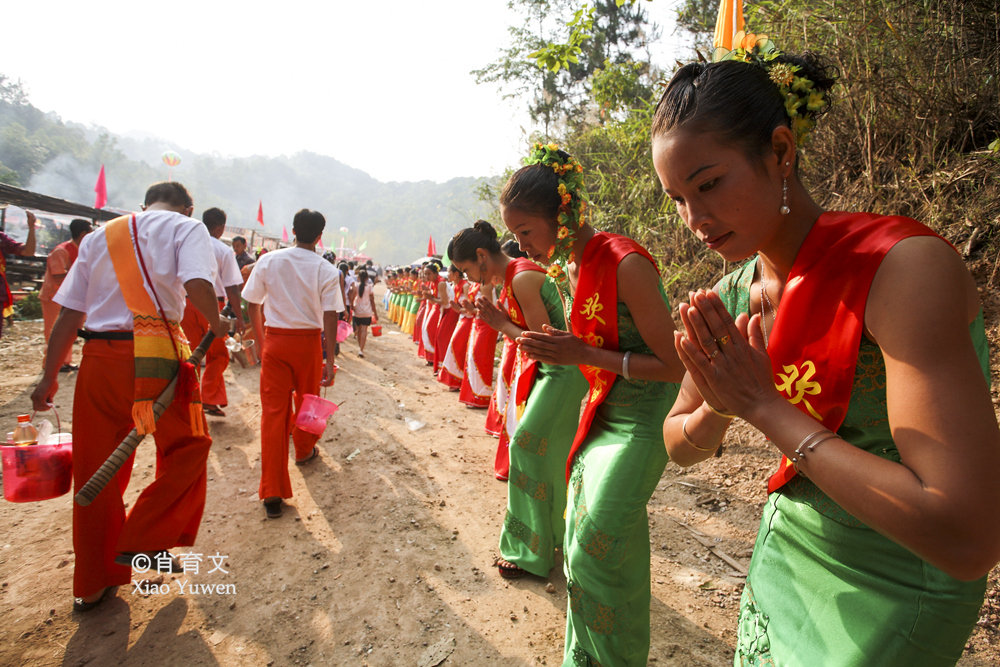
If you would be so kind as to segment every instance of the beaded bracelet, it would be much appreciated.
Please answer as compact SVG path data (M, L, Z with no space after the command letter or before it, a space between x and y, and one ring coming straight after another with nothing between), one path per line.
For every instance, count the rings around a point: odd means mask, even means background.
M806 458L807 452L811 452L821 443L829 439L839 437L835 434L827 429L821 429L806 436L799 444L790 460L796 473L804 475L799 469L798 465L800 461Z
M682 436L686 443L697 450L704 452L713 452L719 447L720 443L711 448L704 448L698 445L692 440L687 431L686 426L688 421L692 415L688 415L682 422Z

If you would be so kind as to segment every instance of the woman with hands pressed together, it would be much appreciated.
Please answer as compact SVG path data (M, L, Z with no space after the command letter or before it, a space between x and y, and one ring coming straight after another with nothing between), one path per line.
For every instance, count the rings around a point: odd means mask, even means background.
M570 316L572 334L555 325L522 333L517 342L525 355L543 364L579 365L591 387L566 466L570 489L564 565L569 595L564 665L646 665L650 641L650 555L647 504L669 460L660 443L660 426L675 399L684 370L672 343L674 326L655 262L646 250L629 238L594 230L585 220L586 208L582 166L554 144L536 144L524 168L513 175L500 196L501 213L522 249L535 261L550 264L549 273L561 288Z
M527 572L546 578L555 563L555 549L563 547L566 499L565 463L575 432L586 384L578 369L535 362L520 353L515 353L514 373L501 436L501 447L507 446L510 461L507 510L500 536L500 556L496 564L501 576L513 579ZM480 316L487 325L515 341L527 330L540 331L547 325L565 326L565 320L556 287L541 268L527 259L513 259L502 253L495 230L486 221L477 221L474 227L461 230L448 245L448 256L469 278L483 285L502 284L506 313L482 293L475 303Z
M427 265L421 272L421 277L424 281L420 293L426 304L424 313L422 332L422 355L428 366L433 366L436 355L436 347L437 331L441 313L441 307L439 286L442 281L438 272L439 266L432 262Z
M780 54L766 38L751 39L726 60L685 66L672 78L656 110L652 132L653 163L663 186L691 231L728 262L752 261L725 277L713 292L699 291L678 308L687 334L675 334L676 349L689 372L662 431L667 450L674 462L688 467L713 455L735 415L759 429L784 458L772 477L741 603L735 665L911 667L955 664L975 623L989 572L1000 557L1000 438L990 395L988 356L980 301L974 281L956 251L926 227L908 218L826 211L814 202L798 177L798 145L828 104L832 79L816 57Z
M494 362L498 333L480 318L474 304L481 292L482 286L474 281L471 285L467 284L468 298L459 302L464 312L472 319L472 323L465 361L464 374L458 399L469 408L490 408L493 391ZM483 297L491 301L495 300L495 291L493 285L488 285L483 293ZM491 425L487 424L487 431L492 433ZM496 435L499 435L499 428L496 428ZM506 470L503 475L506 480Z
M454 312L455 321L448 341L443 342L444 354L439 361L438 381L447 386L450 391L459 391L462 385L465 369L467 347L469 343L475 312L468 298L468 281L464 280L462 271L453 264L449 267L448 304L449 311ZM439 326L439 339L441 334Z
M433 374L437 376L447 354L453 333L459 317L458 310L453 305L455 290L453 283L456 273L461 277L461 272L453 264L449 269L447 275L442 277L437 286L437 302L439 306L439 316L435 339L435 354L433 368Z

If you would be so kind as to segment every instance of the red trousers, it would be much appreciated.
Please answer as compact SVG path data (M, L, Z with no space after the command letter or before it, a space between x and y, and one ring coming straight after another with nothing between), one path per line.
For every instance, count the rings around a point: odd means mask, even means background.
M216 405L222 407L228 406L228 401L223 374L229 363L229 352L223 339L216 338L209 347L205 357L205 367L202 374L201 391L201 400L204 405ZM209 330L209 325L207 320L188 299L181 324L192 350L199 344ZM223 306L220 301L220 311Z
M129 584L132 569L112 562L119 552L156 551L194 544L205 504L206 486L206 464L212 441L210 437L192 435L188 405L171 404L157 423L153 437L157 451L155 478L143 491L126 517L122 496L129 483L134 457L129 460L91 504L85 507L73 503L73 539L76 556L74 575L74 596L89 597L104 587ZM131 414L134 394L134 354L132 341L90 340L85 345L74 397L73 416L73 461L74 493L82 487L128 434L133 426ZM139 447L148 447L148 440Z
M260 391L262 408L261 421L261 476L259 495L262 500L271 497L289 498L293 496L288 469L288 443L290 433L294 444L296 459L302 459L309 455L319 439L318 435L309 433L294 426L294 419L306 394L318 395L323 372L323 362L320 330L266 328L261 362Z

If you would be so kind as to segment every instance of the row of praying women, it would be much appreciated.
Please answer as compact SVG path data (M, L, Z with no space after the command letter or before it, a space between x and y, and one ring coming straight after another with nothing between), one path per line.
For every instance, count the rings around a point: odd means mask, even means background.
M480 295L481 285L469 283L454 265L446 278L441 276L442 265L433 260L418 268L407 267L387 273L386 306L389 316L417 344L417 354L430 366L435 377L451 391L458 392L459 401L470 408L489 408L492 402L493 388L494 355L497 344L497 332L478 314L474 304ZM487 287L483 300L488 301L493 298L493 290Z
M455 270L447 293L432 270L424 281L425 323L454 303L503 335L510 348L498 376L500 435L509 452L508 497L497 564L501 576L548 575L561 548L568 591L564 665L646 665L650 647L650 552L646 506L668 462L691 467L714 455L736 416L758 429L782 455L781 468L772 475L740 608L735 665L918 666L955 665L977 619L990 569L1000 560L1000 434L992 402L983 314L976 285L955 249L924 225L905 217L825 210L812 199L798 173L802 142L831 101L832 73L817 57L779 53L770 41L747 45L715 63L685 65L670 81L654 113L651 157L661 185L692 234L736 269L710 289L699 289L677 308L683 331L676 331L658 262L639 243L591 227L582 164L553 144L537 144L499 196L501 216L528 259L513 259L501 251L494 228L482 221L454 236L447 251L454 265L481 289L473 309ZM429 363L449 364L435 353L448 339L429 333L422 338Z

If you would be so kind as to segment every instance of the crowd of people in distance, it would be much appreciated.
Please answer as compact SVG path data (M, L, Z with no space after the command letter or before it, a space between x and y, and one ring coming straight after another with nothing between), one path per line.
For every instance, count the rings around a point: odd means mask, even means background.
M682 327L676 328L658 260L636 241L594 228L583 164L553 143L536 143L499 195L500 216L516 245L502 247L496 229L482 220L454 235L447 247L448 270L438 261L388 271L383 306L437 379L466 406L484 410L484 429L499 438L493 476L506 482L507 498L495 567L503 579L548 575L561 561L569 594L563 666L646 666L650 650L650 552L647 504L667 464L693 467L716 455L736 417L763 434L782 460L767 482L767 495L738 615L735 665L929 667L955 665L977 620L990 571L1000 559L1000 433L991 397L989 359L981 299L961 256L929 227L901 216L824 210L813 198L798 173L803 142L829 105L836 78L820 56L782 53L765 37L740 34L713 62L683 65L666 87L652 117L651 156L660 184L692 234L736 269L675 307ZM157 475L127 514L122 500L128 470L90 506L73 505L75 610L91 610L116 586L128 583L136 554L170 559L169 548L194 545L205 503L206 461L211 441L205 415L224 414L224 348L210 351L201 381L187 362L190 345L208 332L223 340L229 329L220 312L227 301L242 331L241 298L247 303L251 334L261 349L261 498L267 517L278 518L292 491L288 473L289 436L300 466L321 455L315 435L297 428L292 417L305 397L334 382L338 324L350 317L363 358L369 326L378 326L372 274L315 252L326 219L306 208L294 216L295 246L249 258L243 239L234 252L217 242L226 214L210 208L198 222L190 196L180 183L157 183L148 190L142 213L120 218L74 241L76 257L51 299L62 308L50 329L44 375L31 396L36 411L50 408L77 331L86 340L74 400L74 485L83 485L133 426L157 441ZM181 390L157 421L152 402L175 375ZM10 252L31 254L31 237Z

